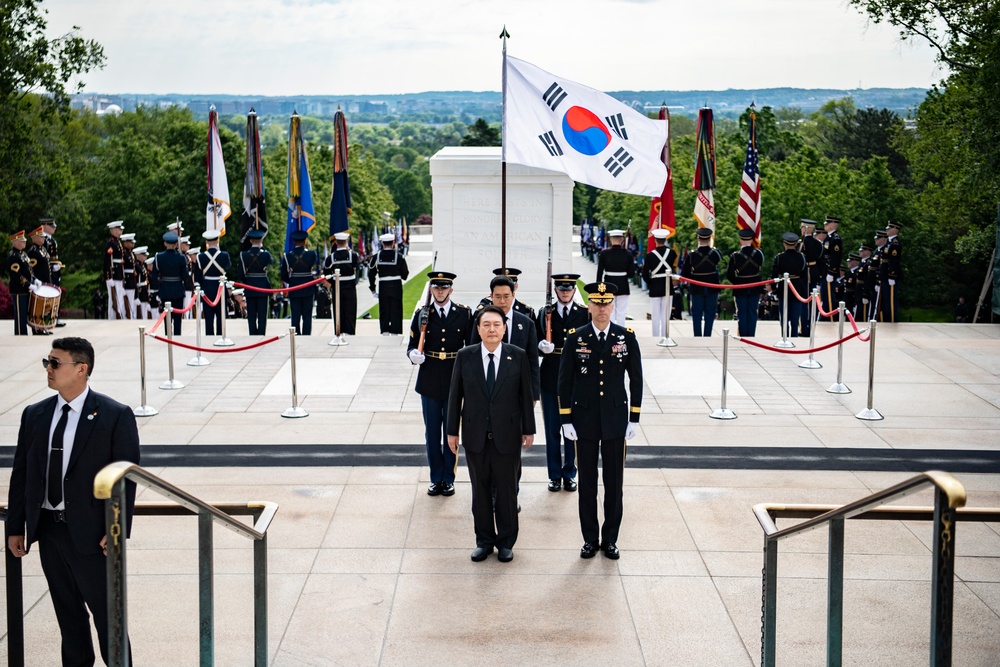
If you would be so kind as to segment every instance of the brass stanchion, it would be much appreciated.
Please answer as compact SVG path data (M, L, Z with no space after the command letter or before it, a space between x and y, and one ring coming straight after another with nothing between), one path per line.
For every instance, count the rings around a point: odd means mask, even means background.
M141 401L140 406L133 408L133 413L139 417L147 417L156 415L159 412L154 408L146 403L146 370L145 347L145 326L138 327L140 341L139 345L140 367L140 393Z
M286 409L281 416L287 418L300 418L308 416L308 412L298 405L297 390L296 357L295 328L293 327L289 329L290 351L290 365L292 385L292 406Z
M168 380L162 383L159 388L163 390L174 390L183 388L185 385L174 377L174 360L172 340L173 340L173 324L172 319L173 307L168 305L165 309L167 314L165 319L168 343L167 345L168 359Z
M736 419L737 415L726 406L727 400L728 349L729 337L729 329L727 328L722 330L723 336L723 348L722 371L721 394L721 403L720 407L713 411L709 417L720 420L729 420Z
M874 373L875 359L876 321L873 318L869 324L869 342L870 346L869 361L868 391L867 408L858 413L855 417L861 420L874 421L885 419L878 411L873 408Z
M851 389L846 386L842 381L843 365L843 351L844 345L843 342L838 346L838 357L836 382L827 389L827 393L842 394L846 394L851 393ZM841 300L838 305L838 312L839 324L838 339L843 341L846 315L845 312L845 303Z

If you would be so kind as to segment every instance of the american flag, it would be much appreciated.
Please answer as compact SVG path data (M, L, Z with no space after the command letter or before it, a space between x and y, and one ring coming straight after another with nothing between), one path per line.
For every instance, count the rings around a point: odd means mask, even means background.
M755 115L751 110L750 117L750 132L743 171L739 204L738 209L738 228L743 229L752 229L755 234L753 245L759 248L761 235L760 228L760 215L761 203L760 198L761 192L758 153L756 142Z

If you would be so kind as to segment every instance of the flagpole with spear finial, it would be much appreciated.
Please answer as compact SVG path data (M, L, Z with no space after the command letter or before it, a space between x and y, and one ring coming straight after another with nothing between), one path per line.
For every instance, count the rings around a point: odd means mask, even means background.
M506 50L507 40L510 36L504 25L499 36L502 40L503 63L502 68L502 126L501 130L502 136L501 191L501 267L506 270L506 180L507 170L506 151L507 125L507 54Z

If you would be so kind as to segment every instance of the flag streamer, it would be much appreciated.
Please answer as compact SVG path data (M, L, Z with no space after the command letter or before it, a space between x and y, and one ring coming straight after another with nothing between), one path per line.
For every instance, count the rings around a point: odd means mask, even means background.
M311 184L308 168L308 160L301 125L301 117L294 111L290 121L288 156L288 166L286 182L286 192L288 199L285 251L290 251L293 246L291 234L296 231L310 231L316 222L311 190Z
M225 222L231 215L230 197L221 144L218 128L218 116L214 106L210 107L206 158L207 178L206 230L219 230L221 234L225 234Z

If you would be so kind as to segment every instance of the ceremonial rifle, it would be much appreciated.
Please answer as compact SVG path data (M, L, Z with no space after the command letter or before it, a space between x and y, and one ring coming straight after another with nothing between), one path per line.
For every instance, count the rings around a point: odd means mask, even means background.
M427 299L421 311L421 325L420 336L417 349L423 355L426 333L429 321L430 311L430 307L432 299L432 287L428 282L427 295ZM436 265L437 251L435 251L432 263L431 273L433 274Z
M552 338L551 321L553 308L552 269L552 240L550 235L548 242L548 254L546 280L546 303L545 307L546 313L546 341L552 343Z

